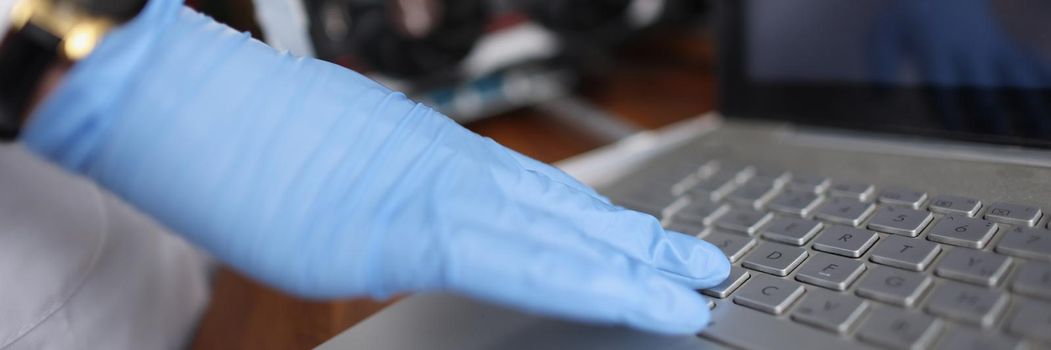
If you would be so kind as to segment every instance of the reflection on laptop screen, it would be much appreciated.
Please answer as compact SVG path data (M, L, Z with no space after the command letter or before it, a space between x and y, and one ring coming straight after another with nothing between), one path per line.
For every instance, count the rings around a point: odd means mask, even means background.
M906 132L994 142L1048 146L1051 142L1051 2L1041 0L758 0L738 1L720 1L720 39L722 74L721 109L729 116L776 118L802 123L896 132Z

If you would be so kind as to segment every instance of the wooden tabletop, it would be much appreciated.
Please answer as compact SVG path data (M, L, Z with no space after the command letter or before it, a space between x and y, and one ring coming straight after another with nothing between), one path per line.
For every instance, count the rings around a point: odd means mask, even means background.
M621 49L615 71L609 74L585 79L578 91L583 98L627 123L642 128L655 128L698 115L713 109L715 92L712 46L704 34L682 34L654 33L640 44ZM316 346L380 310L394 301L348 300L323 302L298 299L262 285L224 267L215 276L213 293L210 305L191 344L192 349L302 349ZM568 125L561 120L532 109L524 109L468 124L471 130L494 139L504 145L544 162L553 162L603 146L606 141L583 130Z

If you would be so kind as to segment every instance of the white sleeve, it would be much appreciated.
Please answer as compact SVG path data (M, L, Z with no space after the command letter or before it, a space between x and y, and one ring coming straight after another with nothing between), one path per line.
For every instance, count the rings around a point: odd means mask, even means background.
M0 149L0 287L0 349L173 349L185 347L207 302L209 291L209 259L178 237L170 234L142 215L92 185L34 157L18 145L2 145Z
M11 10L16 0L0 0L0 27L3 31L7 30L11 15Z
M303 6L303 2L299 0L254 0L256 16L262 30L267 43L278 50L286 50L297 56L306 57L314 57L313 45L309 31L310 21Z

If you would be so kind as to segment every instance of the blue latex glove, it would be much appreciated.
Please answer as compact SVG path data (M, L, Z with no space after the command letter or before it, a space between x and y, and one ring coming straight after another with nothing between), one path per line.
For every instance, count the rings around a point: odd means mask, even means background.
M693 333L708 323L708 307L694 288L710 287L728 277L728 261L716 247L690 236L663 231L654 217L617 207L562 172L518 154L465 129L440 114L339 66L280 53L169 0L153 1L138 19L109 36L90 57L76 65L63 83L37 111L23 138L29 148L71 170L84 174L242 272L294 294L316 298L363 296L385 297L395 293L435 290L451 291L537 313L669 333Z

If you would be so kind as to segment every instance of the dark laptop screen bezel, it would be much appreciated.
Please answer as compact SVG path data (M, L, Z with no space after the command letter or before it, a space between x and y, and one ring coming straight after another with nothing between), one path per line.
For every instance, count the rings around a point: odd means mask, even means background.
M1036 94L1046 101L1051 101L1051 89L1030 90L1010 89L941 88L927 86L897 86L842 83L772 83L756 81L748 76L747 67L748 58L746 5L750 0L716 0L715 12L719 73L717 107L721 114L732 119L758 119L782 121L796 124L873 132L1042 148L1051 148L1051 139L1034 135L1005 135L947 130L938 123L937 114L929 102L930 98L947 96L955 101L968 102L970 96L981 94L995 94L1007 98ZM965 113L980 113L982 106L973 106Z

